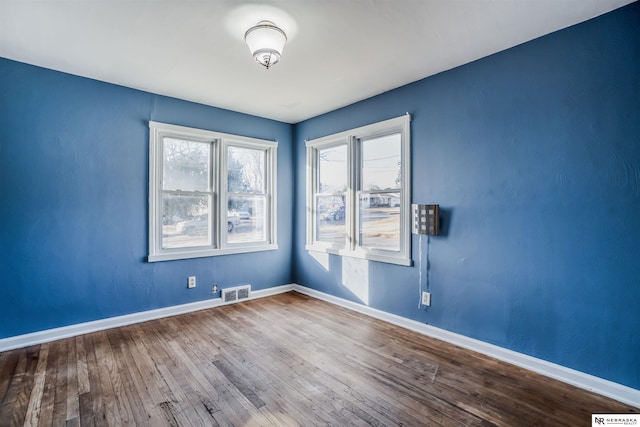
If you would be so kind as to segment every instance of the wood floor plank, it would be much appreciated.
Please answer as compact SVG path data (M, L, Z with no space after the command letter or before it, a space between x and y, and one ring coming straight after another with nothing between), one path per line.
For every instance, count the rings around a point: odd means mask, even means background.
M107 331L101 331L93 334L94 341L94 345L93 349L97 363L96 369L99 380L99 388L91 387L94 395L99 392L102 396L104 409L104 419L107 425L124 424L128 425L131 421L126 411L120 411L120 391L116 385L112 382L113 372L113 365L111 361L110 349L108 341L106 337Z
M44 391L49 344L45 343L40 346L40 350L38 356L38 361L35 372L35 378L34 385L31 391L24 424L26 426L37 427L40 423L41 409L42 399Z
M113 368L116 372L112 374L112 377L117 375L119 385L116 389L118 393L125 394L120 400L125 404L124 408L120 410L122 416L123 410L127 417L132 416L130 423L137 426L148 426L150 417L147 413L141 397L141 393L136 387L133 377L128 365L125 354L128 343L122 328L119 328L108 331L107 335L113 354ZM133 371L134 376L137 373Z
M26 349L20 349L15 351L16 355L16 360L13 369L13 374L10 380L2 403L0 406L0 419L10 420L17 425L20 421L20 409L17 404L18 397L22 388L24 387L24 383L27 366Z
M93 399L90 392L85 392L78 395L79 401L80 425L83 426L95 426L95 415L93 411Z
M9 351L0 354L0 408L5 401L5 398L13 378L15 375L20 353L17 351Z
M157 393L156 388L151 381L147 382L144 379L145 377L135 360L137 355L139 363L149 367L149 359L148 355L140 355L133 344L132 328L118 328L112 332L121 336L117 346L114 349L114 354L119 362L118 365L125 384L126 395L130 402L136 425L141 426L149 425L154 427L159 426L168 425L161 412L156 404L152 394Z
M78 395L90 392L89 373L88 375L87 356L83 336L79 336L74 339L76 346L76 369L78 389Z
M161 364L156 367L163 379L172 390L176 399L166 406L171 415L180 425L205 427L211 423L211 414L207 412L206 414L203 413L205 408L201 408L200 405L194 405L191 400L197 394L191 389L185 389L174 376L166 365Z
M78 384L77 361L76 339L69 339L67 342L67 357L66 382L67 386L66 407L66 425L74 425L79 422L79 401Z
M141 376L141 380L144 384L154 405L157 406L171 397L163 394L163 385L155 367L154 353L145 344L143 325L133 325L126 328L132 339L129 350Z
M214 386L209 381L177 342L174 341L167 344L178 358L180 365L187 369L186 375L190 378L192 387L187 388L187 392L199 396L200 402L197 399L195 402L191 401L192 406L196 406L200 407L201 402L206 411L210 415L203 420L212 424L220 424L215 415L219 410L218 404L213 403L219 401L218 393Z
M42 345L0 353L0 426L168 426L299 426L318 425L389 426L393 425L460 426L554 426L558 425L591 426L591 413L640 413L639 409L505 363L294 292L66 339Z
M165 382L156 368L157 363L153 358L158 356L154 353L154 349L145 342L148 338L146 334L148 323L141 325L132 325L127 328L132 340L129 348L133 360L140 374L139 382L144 386L149 395L150 401L150 412L158 415L158 425L177 426L179 425L172 412L173 402L177 401L166 382Z
M121 375L121 372L127 373L126 369L116 362L115 353L119 350L121 334L112 330L107 330L104 335L104 351L102 360L107 369L116 399L120 423L124 425L137 425L136 421L134 417L132 407L138 401L131 401L128 397L127 392L131 390L126 386L124 379Z
M84 347L86 351L86 359L88 371L89 385L90 392L82 394L81 397L90 398L91 407L86 410L84 416L82 410L83 406L81 400L81 419L98 427L108 425L107 414L104 401L109 399L109 396L102 391L103 387L99 371L99 366L102 362L97 359L95 350L97 333L84 335ZM112 401L110 406L114 405Z
M59 356L64 340L49 343L45 373L45 382L40 409L39 426L48 427L53 425L53 415L55 403L55 392L57 365Z
M60 350L58 354L57 366L55 368L55 387L52 424L54 426L66 425L67 405L67 371L68 359L67 342L64 341L60 343Z
M24 372L18 388L16 388L17 392L15 399L12 404L14 408L13 419L17 425L23 424L26 417L26 411L28 408L31 393L36 379L35 374L37 369L40 346L36 344L36 346L27 347L25 350L24 357L26 362Z

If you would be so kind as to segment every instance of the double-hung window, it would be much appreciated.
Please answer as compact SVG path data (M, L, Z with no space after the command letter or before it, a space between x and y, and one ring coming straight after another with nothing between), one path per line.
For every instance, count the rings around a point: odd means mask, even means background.
M403 265L410 265L410 201L410 115L400 117L317 139L307 142L307 249Z
M154 122L150 122L149 247L148 261L161 261L276 249L276 208L275 187L277 142L262 140Z

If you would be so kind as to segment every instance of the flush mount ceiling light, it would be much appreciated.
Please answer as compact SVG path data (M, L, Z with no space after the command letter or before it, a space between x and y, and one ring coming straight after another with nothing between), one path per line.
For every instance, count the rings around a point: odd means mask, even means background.
M258 24L248 29L245 34L245 40L250 50L252 55L256 61L268 69L280 60L284 46L287 40L287 37L283 30L278 27L271 21L260 21Z

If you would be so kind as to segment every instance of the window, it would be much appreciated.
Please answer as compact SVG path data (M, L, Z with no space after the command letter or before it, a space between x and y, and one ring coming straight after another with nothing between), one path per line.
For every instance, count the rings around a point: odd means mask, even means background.
M410 266L410 208L409 204L410 184L410 117L408 115L328 136L307 142L307 250L325 252Z
M150 122L150 149L149 262L276 249L275 187L277 142L268 141L154 122Z

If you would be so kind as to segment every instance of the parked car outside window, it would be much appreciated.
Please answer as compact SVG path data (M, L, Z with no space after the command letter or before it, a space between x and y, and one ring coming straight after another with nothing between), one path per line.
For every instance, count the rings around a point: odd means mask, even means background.
M323 219L326 220L340 221L344 220L345 216L345 206L343 205L344 206L335 207L330 209L324 214Z
M208 231L209 220L208 222L208 214L204 214L195 217L190 220L181 221L176 224L176 232L180 234L184 234L192 236L206 234ZM228 212L227 217L227 231L232 232L236 226L240 224L241 216L233 212Z

